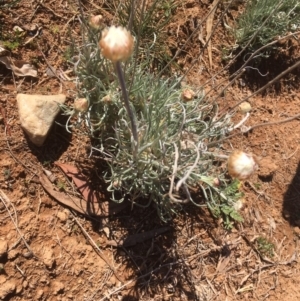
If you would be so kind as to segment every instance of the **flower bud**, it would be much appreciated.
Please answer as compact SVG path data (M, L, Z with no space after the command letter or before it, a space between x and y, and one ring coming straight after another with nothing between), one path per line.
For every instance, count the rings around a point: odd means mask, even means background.
M219 178L214 178L213 181L213 186L215 187L219 187L220 186L220 182Z
M195 92L193 90L189 89L184 89L181 94L182 101L183 100L187 102L193 100L195 96Z
M105 96L101 99L102 102L107 103L111 103L112 102L112 98L110 94L109 94Z
M112 186L116 189L120 189L122 185L122 181L119 179L117 179L113 181Z
M103 16L101 15L95 15L97 16L92 15L89 19L89 26L95 29L100 29L103 24Z
M103 56L113 62L122 61L126 61L131 55L133 51L134 47L134 40L131 34L126 28L112 26L107 29L103 30L101 39L99 43Z
M85 98L79 98L74 101L74 110L79 113L83 113L87 111L89 106L88 100Z
M239 106L240 109L242 113L247 113L251 111L251 104L248 102L242 102Z
M245 198L244 200L243 198L238 200L233 204L233 208L237 211L240 211L243 207L245 202Z
M248 178L257 168L257 167L256 163L251 155L247 154L242 151L238 150L234 151L228 158L228 172L231 176L240 180L244 180Z

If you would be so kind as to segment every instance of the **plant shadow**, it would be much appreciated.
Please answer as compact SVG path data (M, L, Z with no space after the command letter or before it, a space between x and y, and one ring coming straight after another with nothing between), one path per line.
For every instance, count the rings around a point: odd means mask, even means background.
M286 192L284 196L284 199L282 213L284 218L289 222L291 226L296 226L300 227L300 162L299 162L296 173Z
M161 229L167 229L163 233L151 236L144 240L138 241L134 244L130 246L120 246L114 249L114 258L117 263L122 263L121 268L121 275L133 280L134 285L127 290L122 300L140 300L141 296L146 295L152 296L153 300L162 300L157 298L158 296L162 297L171 296L180 298L184 296L185 300L201 300L197 285L201 282L203 267L201 266L203 258L206 257L212 262L216 262L222 253L206 249L202 258L201 248L202 246L200 232L210 233L217 226L207 209L197 208L193 205L186 205L176 217L167 223L161 221L153 204L146 208L133 207L133 210L129 207L117 216L111 217L109 223L113 241L121 241L125 242L132 237L140 233L153 233L154 229L158 234ZM191 264L194 259L195 263Z
M46 165L59 159L63 153L65 153L70 145L72 138L72 134L67 132L60 124L66 124L68 117L63 115L59 114L56 119L56 120L59 124L55 123L53 125L49 133L49 134L44 143L41 147L35 145L30 141L26 135L27 143L31 153L33 154L42 165Z
M153 300L162 295L178 297L185 296L185 300L201 300L198 284L203 280L203 269L202 262L204 258L217 265L219 257L222 256L222 245L219 250L211 250L208 244L217 244L212 235L206 236L218 227L208 210L191 204L185 205L179 210L179 214L172 220L166 223L161 220L153 203L144 207L132 206L126 197L122 205L129 204L116 214L112 214L116 204L110 200L111 196L107 190L107 185L102 178L108 166L103 160L95 156L89 160L83 159L75 160L77 168L88 181L86 185L90 186L90 193L97 191L101 196L100 202L109 200L109 217L87 216L95 235L104 237L103 232L104 227L109 228L109 235L105 238L107 247L115 263L119 266L118 271L124 280L131 279L133 284L123 292L123 300L139 300L145 294L153 296ZM50 161L50 165L61 157L67 151L72 139L72 135L66 132L64 128L55 123L43 147L37 147L29 143L30 150L36 156L40 163ZM204 198L198 196L197 204L204 205ZM201 240L201 232L205 232L204 238L209 241L204 244ZM57 120L63 125L65 121L64 116L59 116ZM147 204L148 200L140 200L140 204ZM87 156L90 151L86 148Z
M280 48L276 51L270 53L267 57L259 56L252 59L244 68L245 71L238 81L239 88L247 87L254 92L266 85L277 76L291 67L298 61L297 55L295 49L299 49L299 46L295 47L289 46L289 42L284 48ZM300 69L298 67L288 73L268 87L264 93L271 90L279 93L286 87L288 81L288 87L291 89L298 87L300 80ZM242 53L230 67L228 72L232 75L239 70L252 53Z

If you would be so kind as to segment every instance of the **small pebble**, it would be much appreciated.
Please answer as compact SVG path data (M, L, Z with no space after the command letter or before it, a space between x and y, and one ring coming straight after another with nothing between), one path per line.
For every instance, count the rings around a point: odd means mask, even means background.
M60 294L64 292L64 284L58 281L53 281L52 286L52 290L54 295Z
M28 282L25 280L22 285L25 290L28 286Z
M8 252L8 258L9 260L13 260L19 255L19 251L15 249L11 250Z
M7 255L8 246L7 241L1 240L0 241L0 258L1 258Z
M53 250L50 248L46 247L44 248L43 261L45 265L48 269L52 269L53 266L55 262L54 253L53 255Z
M24 255L23 256L28 259L32 258L33 255L32 252L26 252L22 254Z
M16 288L16 294L20 294L21 293L23 289L22 285L18 285Z
M12 281L6 281L5 283L1 285L0 290L0 300L4 300L7 296L15 292L16 288L16 284Z
M36 293L36 297L35 295L36 300L38 300L42 299L43 295L43 293L44 293L42 289L38 290Z
M69 216L67 213L67 212L64 211L60 212L60 210L57 214L57 217L63 222L67 221L67 220Z

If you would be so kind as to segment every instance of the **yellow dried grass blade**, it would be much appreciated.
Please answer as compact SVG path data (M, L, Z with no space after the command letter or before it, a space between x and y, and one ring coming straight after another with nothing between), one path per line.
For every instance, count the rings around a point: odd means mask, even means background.
M206 42L209 40L207 47L208 51L209 63L211 69L212 67L212 46L210 37L211 37L212 32L212 28L214 16L216 9L220 1L221 0L214 0L213 4L212 2L212 7L209 15L206 22Z

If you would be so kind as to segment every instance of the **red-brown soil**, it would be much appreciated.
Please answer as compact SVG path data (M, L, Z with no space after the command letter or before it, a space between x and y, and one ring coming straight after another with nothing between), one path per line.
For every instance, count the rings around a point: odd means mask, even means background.
M44 191L38 177L43 168L50 170L59 180L64 193L78 196L73 185L53 162L57 161L74 165L92 180L92 187L99 189L101 182L97 176L102 167L96 157L90 157L90 140L76 133L68 134L63 127L55 124L43 147L37 147L28 141L20 127L16 103L16 93L66 94L71 104L76 95L76 83L43 76L48 65L66 71L73 69L64 58L70 42L68 30L75 36L80 36L79 12L76 2L60 1L42 1L39 5L33 1L21 0L17 5L0 13L3 34L12 35L13 26L36 24L43 27L42 34L31 44L21 45L12 51L12 57L38 65L39 79L12 77L12 73L0 65L0 183L1 194L0 211L0 251L7 243L8 249L0 259L0 291L11 289L11 293L5 294L5 300L172 300L244 300L295 301L300 299L300 263L298 258L300 227L300 118L288 122L259 127L244 135L240 134L223 143L224 150L229 153L235 149L240 149L255 155L259 162L259 171L243 184L244 206L241 213L245 221L227 232L220 222L212 218L208 210L188 206L167 226L159 220L155 208L127 208L112 218L92 219L76 213L59 204ZM277 122L300 113L299 69L265 91L251 98L252 112L246 126L269 122ZM234 42L221 23L212 39L213 66L209 67L207 51L196 61L202 46L197 34L178 57L177 63L186 70L195 62L187 76L187 81L191 86L200 87L214 74L222 69L222 45L229 45ZM183 44L199 20L209 11L211 2L190 0L175 11L175 16L168 30L170 47L176 48ZM230 87L217 100L221 110L228 109L250 94L276 75L276 67L266 80L255 73L251 73ZM127 247L123 246L116 247L114 243L136 234L167 227L167 232ZM102 14L109 25L112 15L102 9L102 1L86 1L83 8L91 13ZM208 91L224 81L223 87L228 83L229 71L223 71L204 89ZM273 255L269 253L258 244L259 237L274 245ZM299 34L298 43L282 45L293 47L293 60L299 60ZM241 5L233 8L232 15L238 15ZM67 116L60 116L57 121L64 123ZM214 24L222 11L217 8ZM235 117L237 121L243 117L238 112ZM214 90L209 96L217 96L218 92ZM68 73L70 78L75 78L74 73ZM101 193L105 194L105 188L100 188ZM207 34L203 27L203 38Z

